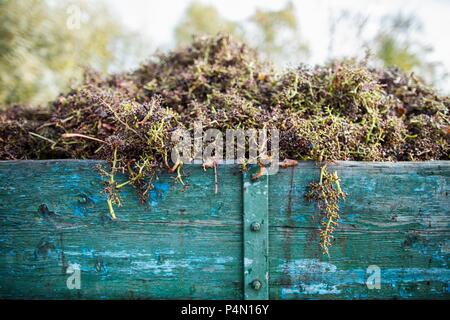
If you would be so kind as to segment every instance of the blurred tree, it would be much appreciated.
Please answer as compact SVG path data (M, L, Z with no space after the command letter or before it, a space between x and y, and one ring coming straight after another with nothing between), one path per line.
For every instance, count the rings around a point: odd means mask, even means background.
M434 49L425 43L422 32L423 28L421 23L417 16L398 13L381 18L379 30L373 41L375 58L385 66L395 66L407 73L413 72L430 84L441 87L441 83L446 79L447 75L443 70L443 65L435 61L430 60L429 55Z
M379 31L375 38L375 56L386 66L395 66L406 72L409 72L416 68L420 67L422 63L419 55L423 55L422 46L416 42L413 44L412 39L413 33L421 30L421 26L418 21L414 16L405 16L401 14L390 16L382 18Z
M215 35L220 32L232 35L238 38L242 36L242 32L238 23L228 20L221 16L217 9L213 6L204 4L197 2L192 2L187 8L181 21L175 28L175 37L178 45L183 45L191 42L193 35Z
M114 62L123 63L123 59L113 49L125 43L131 48L130 38L125 33L121 25L117 23L104 3L100 2L74 1L58 1L32 0L24 1L0 0L0 72L0 105L15 103L44 103L58 94L61 90L65 90L71 81L75 82L80 79L83 67L89 65L100 71L105 71L109 68L114 68Z
M401 44L396 41L395 37L388 34L383 34L378 36L376 56L384 65L389 66L395 66L399 68L404 71L412 71L416 67L420 66L420 60L417 54L413 53L408 44Z
M256 33L259 34L258 41L254 44L266 58L280 62L284 64L290 60L295 59L299 60L300 57L305 56L309 53L308 46L301 38L300 34L299 25L296 15L296 9L293 3L289 1L284 8L277 10L265 10L257 9L250 19L256 27ZM249 37L251 40L253 37ZM297 63L300 61L294 61Z
M207 5L197 2L193 2L186 10L182 19L175 29L175 37L178 45L184 45L191 40L193 35L214 35L220 32L226 34L230 34L236 37L244 40L256 48L263 58L267 58L280 65L284 65L292 60L298 63L300 59L309 53L307 44L301 39L299 26L296 15L296 9L292 2L288 2L285 7L279 10L264 10L258 9L247 20L239 21L232 21L222 17L216 8L211 5Z
M342 11L337 15L330 17L330 39L328 56L331 60L339 55L335 51L334 42L340 42L340 48L350 47L343 45L345 39L339 38L339 33L346 35L354 48L350 54L360 58L367 58L370 63L380 67L388 67L395 66L407 73L413 72L428 83L442 88L442 83L447 77L442 64L431 60L429 55L434 49L425 43L421 21L415 16L401 13L391 14L377 18L372 18L367 15Z

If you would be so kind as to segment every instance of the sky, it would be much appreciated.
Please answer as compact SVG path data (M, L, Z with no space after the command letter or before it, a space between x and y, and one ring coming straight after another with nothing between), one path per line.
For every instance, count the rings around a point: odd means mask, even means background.
M408 14L412 13L420 19L423 25L423 43L433 46L434 50L429 56L430 59L443 62L445 70L450 71L450 44L449 40L450 24L450 0L353 0L294 0L302 35L310 47L311 57L307 62L313 64L325 62L327 55L330 16L336 15L342 10L347 10L353 13L369 14L371 17L375 18L401 11ZM158 1L150 0L108 0L119 19L130 29L139 33L151 42L155 48L167 49L173 47L174 29L191 1L185 0L162 0ZM198 2L214 5L224 17L234 20L246 20L257 8L266 9L279 9L285 6L287 1L273 0L198 0ZM352 39L345 38L345 29L339 42L335 47L338 53L344 55L353 53Z

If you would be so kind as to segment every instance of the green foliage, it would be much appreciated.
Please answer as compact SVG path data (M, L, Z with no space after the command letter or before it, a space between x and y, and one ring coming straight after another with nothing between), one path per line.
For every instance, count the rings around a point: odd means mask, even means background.
M2 123L16 129L13 136L6 130L1 130L0 158L46 157L45 150L33 150L31 140L44 140L48 145L50 153L57 151L65 157L82 158L111 159L113 146L119 146L118 155L123 166L129 161L169 165L167 157L171 144L166 140L172 130L179 126L191 129L193 121L202 121L204 128L214 128L224 131L230 128L276 128L280 130L280 150L282 158L309 159L320 161L341 160L382 161L447 159L449 154L449 138L448 131L450 98L439 95L416 78L394 69L372 69L363 63L347 60L312 68L304 66L284 72L275 72L257 58L255 52L242 43L225 36L198 38L188 47L180 48L149 61L133 72L114 75L105 79L94 73L87 73L83 85L54 101L49 113L43 113L37 120L35 113L25 113L12 109L2 117ZM22 139L26 147L21 151L11 141ZM20 134L32 131L32 136Z
M267 10L257 9L248 19L240 21L232 21L222 17L215 7L211 5L205 5L194 1L187 9L182 20L177 26L175 30L175 37L178 45L182 45L190 41L194 35L216 35L218 32L226 35L231 35L239 39L243 39L252 45L262 57L272 61L281 66L294 59L296 63L303 57L307 56L309 52L307 45L300 35L299 25L294 4L290 1L284 7L279 10Z
M114 48L123 44L133 48L123 31L123 27L118 24L103 2L66 1L53 2L42 0L16 1L10 0L1 0L0 5L0 69L0 105L15 103L43 103L54 97L69 85L80 80L85 66L92 66L101 71L105 72L116 62L121 62L119 58L115 53Z
M375 52L376 58L380 60L385 66L390 67L394 66L399 68L405 72L411 72L422 67L423 61L418 57L424 55L421 46L417 41L413 44L412 40L413 33L420 31L421 27L416 17L412 16L405 16L401 14L396 14L398 15L387 16L382 19L382 25L375 39Z
M240 26L235 22L228 20L221 16L217 9L213 6L196 2L192 2L186 10L183 19L177 26L175 30L175 39L178 45L186 44L191 42L194 35L198 36L207 35L213 36L220 32L238 37L241 33Z
M408 45L402 45L397 42L394 37L388 34L382 34L378 39L378 49L376 53L376 57L382 61L384 65L389 66L395 66L399 68L403 71L409 72L415 69L420 66L420 60L417 55L410 51L412 51Z
M369 63L378 67L395 67L406 73L414 72L418 76L419 76L426 82L442 88L442 82L447 77L442 64L432 61L429 54L433 51L433 47L429 46L423 36L422 27L421 23L417 16L398 13L386 15L380 18L374 18L368 15L356 14L352 14L344 10L339 16L331 18L329 57L334 56L334 45L337 29L341 28L346 35L352 31L351 37L356 49L354 55L360 57L365 53ZM371 29L376 30L373 36Z
M297 58L302 55L306 56L309 52L308 46L301 38L298 21L296 15L296 8L292 2L288 2L285 7L279 10L265 10L257 9L255 13L251 16L250 21L254 23L259 33L259 41L253 44L266 58L271 59L281 60L285 63L293 58Z
M320 244L323 254L329 255L329 248L332 244L333 234L338 224L339 217L339 202L345 199L346 195L342 190L340 185L340 181L336 171L331 174L327 170L325 165L321 167L319 182L311 182L308 187L308 191L305 195L305 197L308 201L312 201L316 202L322 216L320 236Z

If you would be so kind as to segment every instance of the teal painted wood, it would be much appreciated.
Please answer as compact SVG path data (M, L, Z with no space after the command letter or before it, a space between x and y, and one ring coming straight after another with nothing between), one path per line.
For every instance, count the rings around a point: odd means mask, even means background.
M201 166L192 166L185 169L189 186L183 192L170 175L165 175L158 180L147 204L141 205L132 188L125 188L123 195L124 205L116 210L118 220L113 222L108 219L105 197L98 192L102 189L101 180L95 170L96 161L39 161L35 162L0 163L0 298L78 299L242 299L242 179L238 166L223 166L218 168L218 194L214 194L214 174L212 170L204 172ZM81 265L81 290L69 290L66 285L67 278L66 269L70 263ZM50 212L38 209L44 203Z
M269 213L270 237L270 299L384 299L401 298L450 299L450 275L449 264L450 242L450 162L404 163L374 163L338 162L328 170L336 170L341 178L341 184L347 195L346 201L341 204L341 222L336 232L334 244L330 249L330 258L320 254L318 229L319 218L315 204L303 200L305 190L310 181L318 179L319 171L309 163L300 163L298 167L280 171L277 175L270 177ZM367 269L371 264L380 267L381 288L370 290L365 283L372 273L367 273Z
M214 175L212 171L203 172L201 166L186 166L188 189L182 192L169 175L164 175L157 181L146 205L140 205L132 187L126 187L123 194L124 207L117 209L118 221L108 220L105 196L99 193L101 179L93 170L97 163L92 161L22 161L18 162L0 162L0 298L100 299L169 298L243 299L243 185L239 166L218 166L219 193L214 195ZM303 196L309 182L318 178L319 171L313 163L305 162L294 168L283 169L269 178L269 299L381 299L402 298L450 299L449 249L450 245L450 162L437 162L421 163L368 163L338 162L330 168L338 170L347 199L342 205L341 222L328 258L320 253L318 233L319 218L315 204L305 202ZM79 264L81 268L81 290L69 290L66 285L68 264ZM381 288L371 290L366 286L369 265L380 267Z
M244 259L243 263L244 273L244 299L249 300L265 300L269 298L268 289L269 274L268 263L268 239L269 241L268 232L269 227L268 224L268 174L263 175L256 180L252 180L252 176L258 171L258 167L254 166L243 174L243 249Z

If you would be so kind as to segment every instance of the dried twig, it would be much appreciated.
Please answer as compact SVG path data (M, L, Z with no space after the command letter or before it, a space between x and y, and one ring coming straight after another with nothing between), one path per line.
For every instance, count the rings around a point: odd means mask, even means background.
M53 144L54 146L56 143L56 142L50 139L38 134L33 132L29 132L30 135L41 139Z
M74 133L65 133L60 136L65 139L76 138L80 138L87 139L95 141L102 143L106 143L106 142L100 139L93 137L82 134Z

